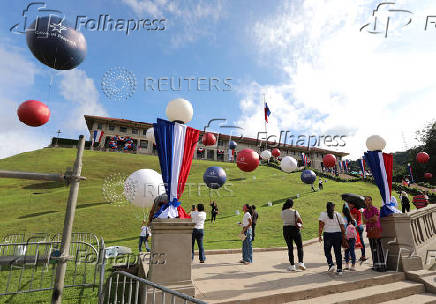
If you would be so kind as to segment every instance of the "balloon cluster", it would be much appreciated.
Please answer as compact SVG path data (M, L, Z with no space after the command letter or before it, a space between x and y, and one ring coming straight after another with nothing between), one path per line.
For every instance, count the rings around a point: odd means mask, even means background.
M86 40L83 34L66 24L64 19L52 14L48 16L38 16L26 30L26 41L28 47L36 59L51 68L58 70L69 70L73 69L82 63L86 56L87 48ZM18 109L17 113L20 121L29 126L36 127L41 126L48 122L50 115L50 110L44 103L34 100L29 100L22 103Z
M109 145L110 148L114 150L118 148L118 144L119 142L123 144L124 144L123 149L125 151L131 151L135 149L135 145L133 141L130 137L121 137L117 135L115 136L110 138Z

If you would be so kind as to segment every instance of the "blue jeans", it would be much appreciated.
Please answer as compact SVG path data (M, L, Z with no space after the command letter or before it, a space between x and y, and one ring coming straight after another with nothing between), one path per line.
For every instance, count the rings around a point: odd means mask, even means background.
M141 252L142 247L142 243L145 243L145 246L148 253L150 250L148 243L148 236L140 236L139 239L139 252Z
M349 263L350 257L351 255L351 261L353 265L354 265L356 261L355 250L356 239L352 238L353 239L348 239L349 248L345 250L345 262L348 263Z
M329 266L334 265L332 258L331 251L331 250L333 246L336 261L337 267L338 270L342 270L342 254L341 250L342 240L342 232L326 233L325 231L323 235L324 237L324 252Z
M199 257L200 261L205 261L206 259L204 251L203 241L204 235L204 230L202 229L198 229L194 228L192 234L192 261L194 258L194 248L195 242L196 240L198 245L199 251Z
M249 262L252 263L252 230L250 226L245 233L246 237L242 245L242 253L243 261Z
M364 228L363 225L359 225L358 227L357 225L357 230L359 235L362 246L361 251L361 256L364 257L365 257L365 245L363 235Z

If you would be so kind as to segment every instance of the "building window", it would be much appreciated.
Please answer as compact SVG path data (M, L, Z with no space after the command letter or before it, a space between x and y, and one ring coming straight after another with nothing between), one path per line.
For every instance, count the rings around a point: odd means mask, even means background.
M138 129L132 129L132 134L138 134Z
M115 130L115 126L113 125L109 125L109 129L110 131L114 131Z
M224 143L222 139L219 139L218 142L218 146L224 146Z
M103 124L99 123L98 122L97 129L102 130L102 125Z
M144 135L145 137L147 133L147 129L146 129L142 130L143 137Z
M140 148L147 149L148 147L148 141L146 140L141 140L140 143Z
M127 128L125 127L120 127L120 132L126 133L127 132Z

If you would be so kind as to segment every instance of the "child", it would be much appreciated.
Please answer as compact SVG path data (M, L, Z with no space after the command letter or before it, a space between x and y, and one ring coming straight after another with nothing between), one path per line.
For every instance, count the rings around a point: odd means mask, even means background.
M352 271L355 271L355 264L356 260L355 251L355 247L357 236L356 222L357 221L353 220L352 221L348 223L346 230L346 237L348 241L349 247L349 248L345 250L345 259L346 265L345 269ZM350 269L349 265L350 255L352 264Z

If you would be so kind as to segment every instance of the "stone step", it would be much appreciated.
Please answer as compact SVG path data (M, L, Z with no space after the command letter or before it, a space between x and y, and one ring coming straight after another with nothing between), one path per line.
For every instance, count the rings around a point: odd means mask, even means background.
M253 297L242 300L219 301L220 304L262 304L266 303L271 304L276 304L285 303L302 300L313 299L305 303L312 303L320 297L330 295L337 297L333 294L348 292L352 290L364 289L373 286L380 288L385 284L389 284L397 282L401 282L405 280L405 273L401 272L387 272L384 274L379 276L359 279L350 280L346 278L346 274L342 277L344 281L326 281L325 283L317 284L316 287L309 287L309 286L302 290L301 288L297 289L293 288L288 291L279 293L271 293L268 295L257 297ZM337 278L335 274L332 275Z
M426 293L420 293L422 294L417 294L406 297L399 299L382 302L384 304L419 304L435 304L436 302L436 294Z
M407 281L401 281L388 284L371 286L365 288L355 289L350 291L328 295L301 301L291 302L302 304L318 303L329 304L327 303L368 304L380 303L387 301L398 299L425 292L425 288L423 284Z

